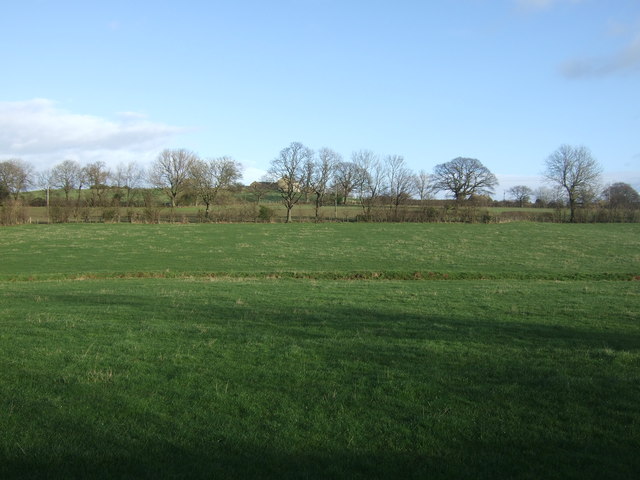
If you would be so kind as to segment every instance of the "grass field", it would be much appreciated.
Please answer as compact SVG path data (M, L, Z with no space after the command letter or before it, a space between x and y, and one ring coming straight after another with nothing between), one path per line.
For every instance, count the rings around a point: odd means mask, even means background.
M640 227L636 225L567 225L518 223L502 225L344 224L259 225L68 225L11 227L0 232L0 478L637 478L640 464Z
M345 278L376 275L388 278L437 275L452 278L591 279L628 279L640 272L640 224L585 224L577 225L512 223L495 225L437 224L230 224L154 225L132 224L92 224L34 225L1 229L0 246L2 253L0 279L43 279L85 276L109 277L118 276L203 276L208 275L249 276L308 276L318 278Z

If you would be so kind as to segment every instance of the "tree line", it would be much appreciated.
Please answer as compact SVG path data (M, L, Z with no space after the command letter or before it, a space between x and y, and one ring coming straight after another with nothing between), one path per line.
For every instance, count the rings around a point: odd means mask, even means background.
M291 222L293 208L301 202L314 204L315 218L320 219L320 211L330 197L335 205L351 202L361 206L363 220L371 219L374 206L389 205L392 220L398 220L400 207L411 201L423 202L434 198L438 192L443 192L458 204L493 194L498 181L495 175L476 158L459 157L435 166L432 173L411 171L402 155L381 156L367 149L353 152L349 161L330 148L324 147L314 151L298 141L282 149L271 162L265 179L245 187L259 201L266 190L276 191L286 210L286 221ZM63 193L65 205L99 207L108 205L129 206L134 203L136 194L150 187L165 193L169 207L177 207L185 198L204 207L204 218L209 220L211 207L217 203L222 193L241 189L242 165L231 157L203 158L188 149L164 149L146 170L134 162L119 165L111 171L101 160L84 165L68 159L48 170L38 172L29 164L19 159L11 159L0 162L0 201L4 206L18 203L22 194L36 187L45 190L49 206L49 192L53 189ZM539 203L567 206L570 212L569 221L576 222L576 211L602 201L610 208L636 209L640 207L640 196L630 185L620 182L601 188L602 168L586 147L562 145L545 160L544 176L550 186L535 191L522 184L508 189L509 197L519 206L527 206L534 195Z

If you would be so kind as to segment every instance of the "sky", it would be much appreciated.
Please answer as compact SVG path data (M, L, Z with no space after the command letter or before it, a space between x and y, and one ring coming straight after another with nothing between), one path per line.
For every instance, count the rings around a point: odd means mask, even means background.
M102 160L110 167L133 161L148 167L164 148L186 148L205 158L229 155L244 165L244 183L259 179L282 149L296 140L315 150L328 146L349 160L353 152L364 148L380 155L401 154L411 169L431 173L435 166L457 157L477 158L500 179L494 198L503 199L505 190L515 185L540 186L546 158L562 144L587 146L604 169L603 183L624 181L640 191L640 0L237 0L233 1L163 0L0 0L0 160L19 157L43 171L68 158L84 164Z

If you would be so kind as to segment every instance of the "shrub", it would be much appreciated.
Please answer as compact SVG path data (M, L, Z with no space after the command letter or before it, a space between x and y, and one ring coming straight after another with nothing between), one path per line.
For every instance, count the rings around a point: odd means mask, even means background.
M28 218L26 209L20 200L7 199L4 203L0 210L0 224L5 225L15 225L21 223L26 223Z
M197 222L200 223L206 223L210 221L210 219L211 218L207 217L205 210L199 209L198 208L197 215Z
M77 208L75 212L76 221L81 221L85 223L91 223L91 210L90 208L86 206L82 206L82 207Z
M105 222L119 222L120 220L120 212L118 208L105 208L102 212L102 221Z
M29 202L29 206L36 207L45 207L47 203L46 204L46 199L41 197L33 197Z
M50 221L54 223L65 223L69 222L73 209L71 206L64 202L56 200L51 204L49 212Z
M141 220L140 219L140 215L138 211L133 208L128 208L126 212L126 215L130 223L136 223Z
M160 220L160 209L150 206L144 208L143 213L143 218L146 223L153 223L157 224Z
M243 202L239 211L239 221L256 221L259 214L259 210L256 204L248 202Z
M275 211L267 206L261 205L259 209L258 218L260 221L267 222L271 222L273 219L275 215Z

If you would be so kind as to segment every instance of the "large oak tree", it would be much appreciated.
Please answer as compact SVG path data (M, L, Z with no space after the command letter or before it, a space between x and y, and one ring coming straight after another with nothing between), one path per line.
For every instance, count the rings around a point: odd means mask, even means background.
M438 165L434 168L433 183L435 189L439 191L447 191L451 193L455 200L459 201L467 199L473 195L487 195L493 193L494 186L498 185L498 181L494 174L477 159L471 158L458 157L448 162Z

